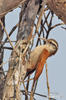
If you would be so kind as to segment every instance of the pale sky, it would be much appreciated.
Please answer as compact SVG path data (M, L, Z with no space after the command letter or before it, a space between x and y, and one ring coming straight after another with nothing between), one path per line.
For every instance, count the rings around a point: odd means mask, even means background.
M50 90L51 94L57 98L57 100L65 100L66 98L66 32L65 30L60 28L61 27L58 27L53 30L51 32L49 36L49 38L57 39L55 40L57 41L59 45L58 52L56 53L57 54L51 57L47 60L48 68L49 80ZM6 16L6 28L8 31L9 33L10 31L14 25L18 23L18 18L20 10L21 9L17 9L15 10L12 12L11 12L7 15ZM47 94L46 82L45 67L43 71L43 72L39 79L38 86L36 92L40 93L48 95ZM9 57L10 51L9 53L7 52L3 53L5 54L4 61L6 61ZM12 40L16 39L17 29L11 37ZM55 17L53 21L53 24L57 23L58 21L57 17ZM41 100L43 99L46 100L48 99L43 98L36 96L37 98L37 100ZM7 70L7 68L5 68L6 64L4 67L5 70ZM59 22L61 22L60 19Z

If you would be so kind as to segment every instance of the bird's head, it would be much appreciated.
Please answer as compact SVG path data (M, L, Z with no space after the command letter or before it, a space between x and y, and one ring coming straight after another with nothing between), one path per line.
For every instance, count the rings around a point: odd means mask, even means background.
M58 44L56 40L52 39L48 39L45 45L47 50L50 52L50 56L56 53L58 49Z

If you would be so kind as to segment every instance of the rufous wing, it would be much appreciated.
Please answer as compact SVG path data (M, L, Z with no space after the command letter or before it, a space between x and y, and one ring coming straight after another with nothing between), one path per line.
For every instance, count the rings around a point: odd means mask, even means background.
M37 62L36 67L36 73L34 79L36 81L38 79L42 72L44 67L44 65L46 62L46 61L50 54L48 51L49 50L44 49L41 53Z

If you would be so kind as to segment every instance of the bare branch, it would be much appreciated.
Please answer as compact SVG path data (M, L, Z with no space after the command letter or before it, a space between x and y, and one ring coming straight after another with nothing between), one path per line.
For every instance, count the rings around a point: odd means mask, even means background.
M0 0L0 18L1 18L7 13L16 8L19 4L23 4L26 0L13 0L15 1L11 0Z
M66 0L47 0L48 7L52 10L50 11L53 11L58 17L59 18L65 23L66 23L66 12L65 14L66 10Z

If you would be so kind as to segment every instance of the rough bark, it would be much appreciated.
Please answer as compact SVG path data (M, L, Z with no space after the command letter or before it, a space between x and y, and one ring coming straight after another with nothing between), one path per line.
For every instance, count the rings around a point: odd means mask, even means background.
M22 51L22 46L23 48L22 41L19 40L17 43L16 46L15 47L16 49L15 50L20 53L19 57L13 49L13 51L10 58L11 60L9 64L9 69L7 74L5 83L4 87L2 100L15 100L13 99L17 100L21 100L21 96L20 93L21 95L20 90L20 83L24 78L26 76L24 76L26 72L26 67L22 64L25 62L21 62L24 60L22 60L23 56L22 58L22 53L20 51ZM21 44L19 45L17 45L17 44ZM19 49L20 47L20 50Z
M66 0L47 0L48 6L62 21L63 19L63 21L66 25L66 12L65 14L66 10Z
M4 72L2 67L4 66L1 66L0 69L0 99L2 100L3 91L4 85L4 79L5 77ZM2 47L2 41L4 32L0 24L0 65L1 65L3 61L3 57L4 51ZM1 19L4 25L5 25L5 17L4 17Z
M39 7L40 0L29 0L31 1L27 0L28 1L29 1L25 9L24 8L26 4L24 6L22 9L22 13L21 11L22 16L20 25L17 37L18 39L21 38L27 38L27 35L28 37L30 33L32 28L30 27L34 25L34 21L36 17Z

